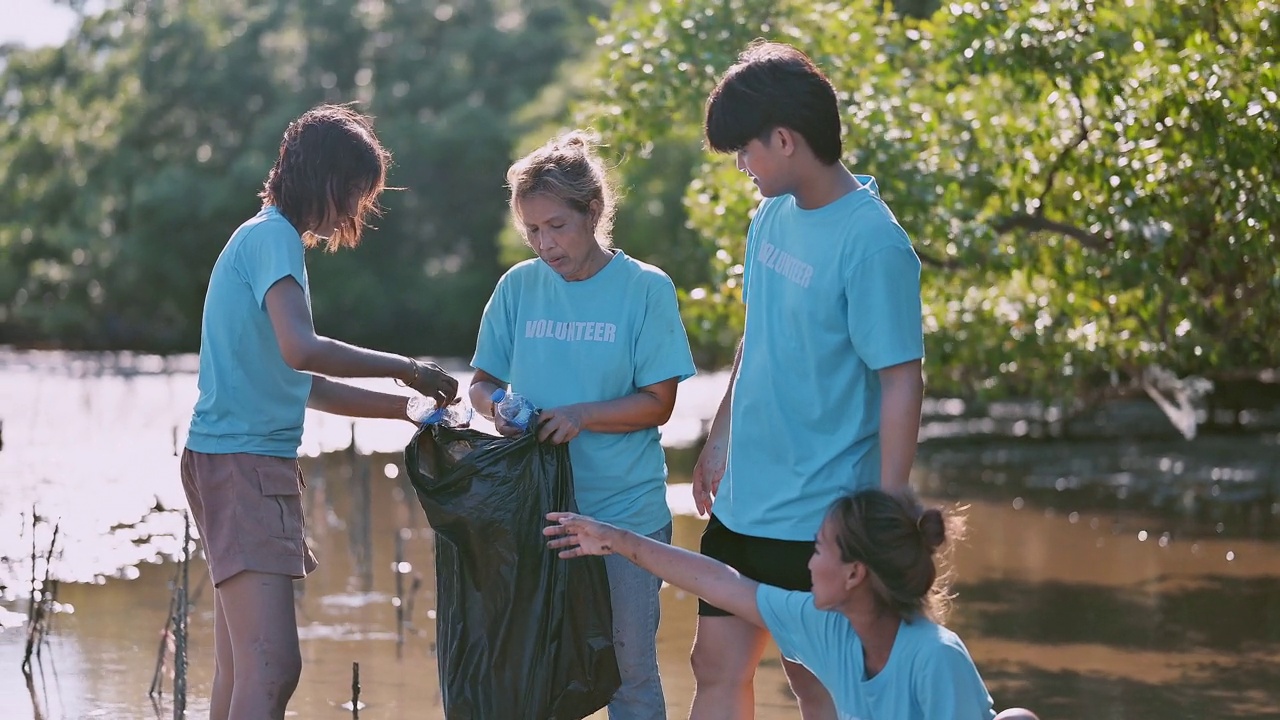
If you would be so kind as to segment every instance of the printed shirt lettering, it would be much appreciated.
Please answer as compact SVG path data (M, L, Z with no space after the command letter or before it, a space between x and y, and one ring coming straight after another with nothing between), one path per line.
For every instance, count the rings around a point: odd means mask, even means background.
M540 320L526 320L524 337L534 339L547 339L571 342L581 341L615 343L617 338L617 324L608 322L538 319Z
M763 267L773 270L788 280L804 288L808 288L812 280L814 271L813 266L765 241L762 245L759 256L759 261Z

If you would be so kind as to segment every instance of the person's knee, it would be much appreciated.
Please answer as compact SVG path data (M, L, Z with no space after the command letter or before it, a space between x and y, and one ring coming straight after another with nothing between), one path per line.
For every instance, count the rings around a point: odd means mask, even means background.
M287 688L288 694L292 694L300 679L302 668L302 660L299 646L297 642L286 642L279 645L272 654L275 665L275 671L273 675L279 679L281 688Z
M289 652L282 653L281 658L282 666L279 674L282 679L282 687L287 687L290 696L299 683L302 671L302 660L299 646L294 644Z
M1021 708L1009 708L998 714L994 720L1038 720L1037 716L1029 710Z
M696 681L700 686L719 685L735 686L750 682L754 676L755 664L752 659L741 654L728 651L725 647L707 643L700 643L695 641L690 657L690 664Z
M236 684L245 683L266 688L271 695L289 697L296 688L301 676L302 664L300 649L296 642L272 642L265 640L260 640L252 646L252 656L248 658L238 657L234 668Z
M808 705L824 706L831 704L830 694L823 684L809 671L802 666L789 662L784 662L784 668L791 688L802 708Z
M788 673L788 680L794 694L801 699L816 698L822 699L828 697L827 690L818 679L808 672L803 673Z

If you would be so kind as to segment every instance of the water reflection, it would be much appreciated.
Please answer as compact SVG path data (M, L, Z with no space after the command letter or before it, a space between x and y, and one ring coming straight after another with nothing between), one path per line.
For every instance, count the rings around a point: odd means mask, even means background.
M1065 512L999 499L974 499L958 495L968 506L971 536L956 554L959 600L952 624L966 639L1000 702L1036 705L1052 717L1168 718L1272 718L1280 704L1280 553L1269 539L1214 538L1166 545L1139 541L1127 528L1140 524L1155 532L1180 520L1108 509L1072 523ZM434 656L432 534L406 487L395 455L355 456L343 453L304 461L312 534L322 568L299 587L300 625L306 669L294 706L300 718L331 713L349 699L351 662L361 663L363 718L441 717ZM56 667L58 679L46 673L41 707L46 717L154 718L145 697L173 574L170 566L144 564L136 581L64 586L64 598L79 610L60 618L45 663ZM693 688L686 666L696 606L693 598L667 587L659 649L672 717L684 714ZM192 639L191 710L198 717L211 680L212 620L207 590L197 589ZM758 692L761 720L795 717L775 653L771 651L760 670ZM403 606L404 632L397 632L396 544L402 561L426 578L409 613L407 596ZM686 515L676 519L676 543L694 547L703 521ZM0 697L27 696L15 674L0 677ZM13 643L0 633L0 665L11 662ZM674 498L688 493L683 473L670 488ZM397 467L396 478L387 478L386 466ZM1229 547L1238 555L1232 562L1224 560Z
M0 601L16 602L30 569L30 533L24 534L22 513L34 509L62 522L65 541L57 572L64 581L98 582L135 573L138 565L177 556L183 527L180 511L185 505L174 449L184 444L187 424L197 395L195 355L164 357L117 354L0 351L0 421L4 422L5 447L0 453L0 475L5 484L0 499ZM411 427L395 420L351 420L308 410L300 453L308 457L354 449L358 454L398 452L409 441ZM697 440L705 418L724 389L725 375L708 372L684 384L672 419L663 429L664 443L685 446ZM387 380L362 380L355 383L390 392L403 392ZM462 361L443 359L441 365L459 377L470 372ZM343 523L353 519L326 512L325 522ZM482 429L490 426L478 416L474 424ZM352 553L369 543L352 545Z
M1189 444L1151 434L1137 441L1103 437L1070 441L947 437L935 424L955 422L935 413L914 481L937 501L966 505L971 535L955 552L958 601L952 624L967 642L1000 704L1036 706L1045 717L1164 718L1280 718L1280 449L1275 434L1201 437ZM0 410L7 418L0 472L7 480L0 506L0 581L5 583L0 649L0 687L5 717L155 719L146 696L171 593L172 557L180 548L182 498L172 454L172 427L182 421L190 377L140 372L124 377L94 376L91 394L50 370L19 371L0 363ZM441 717L435 662L433 536L393 451L409 437L404 428L309 418L304 502L320 570L297 588L305 671L293 707L298 717L338 717L350 696L351 664L360 662L364 718ZM68 539L57 567L67 578L58 599L76 612L58 614L30 691L19 674L30 565L30 507L38 502L44 514L60 516ZM666 587L659 650L670 715L684 717L693 689L687 662L696 611L695 598ZM212 667L212 612L206 574L198 562L192 569L190 717L206 714ZM687 481L697 448L668 447L670 505L677 511L674 542L694 548L704 521L693 516ZM757 686L758 718L775 720L797 716L773 649L760 667ZM697 428L723 389L712 376L681 395L684 428ZM74 407L77 412L58 417L39 402ZM41 525L34 540L42 547L51 528Z
M1049 509L1066 508L1068 513L1111 512L1150 513L1165 519L1172 538L1221 537L1274 537L1280 533L1280 435L1203 436L1192 442L1163 439L1100 439L1066 442L1020 441L1007 439L951 438L933 440L922 446L923 486L930 492L996 499L1012 497L1014 501Z
M347 451L346 465L350 470L350 480L348 484L350 495L350 511L346 516L348 520L347 536L352 562L359 578L359 589L367 593L373 590L372 521L372 498L371 475L369 463L355 453L354 446L354 431L352 448Z

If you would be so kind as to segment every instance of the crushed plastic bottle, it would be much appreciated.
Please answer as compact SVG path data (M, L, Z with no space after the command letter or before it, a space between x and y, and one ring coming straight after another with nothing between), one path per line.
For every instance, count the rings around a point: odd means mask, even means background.
M491 398L494 404L495 414L500 416L509 424L521 430L527 430L530 421L535 411L534 406L523 396L516 393L510 393L500 388L493 392Z
M438 408L435 399L423 396L414 396L408 400L406 407L406 415L418 425L442 424L454 427L468 427L474 411L471 407L461 402L442 408Z

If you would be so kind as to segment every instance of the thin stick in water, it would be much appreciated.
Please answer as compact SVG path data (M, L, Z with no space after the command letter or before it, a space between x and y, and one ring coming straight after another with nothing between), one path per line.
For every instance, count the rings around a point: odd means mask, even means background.
M176 610L177 596L177 589L179 585L181 570L180 566L175 570L169 607L165 619L164 627L160 637L156 663L152 681L147 696L154 698L158 695L162 696L163 690L162 676L169 642L172 635L171 630Z
M360 704L359 698L361 689L359 677L359 662L352 662L352 698L351 702L352 712L352 716L354 720L358 720L358 715Z
M32 529L31 574L30 586L31 594L31 601L28 606L28 631L33 623L36 611L35 604L36 582L37 565L38 557L36 541L37 529L39 518L35 505L33 503L32 510Z
M55 523L47 557L44 580L39 591L35 590L35 580L32 581L32 593L31 602L34 607L28 627L28 634L22 664L22 669L25 676L30 677L31 671L31 659L33 652L37 653L44 640L48 614L52 611L51 572L60 527L60 523ZM33 552L33 577L34 575L34 564L37 557ZM41 593L38 601L35 596L36 591Z
M174 686L174 720L181 720L185 718L187 679L187 638L189 611L188 595L189 591L189 567L191 539L190 514L184 511L184 534L183 555L181 563L181 583L178 594L178 612L175 621L175 648L174 667L175 671Z
M404 539L405 531L397 529L394 539L394 572L395 594L394 603L396 618L396 653L399 660L402 656L404 640L405 616L404 575L403 569L404 565Z

